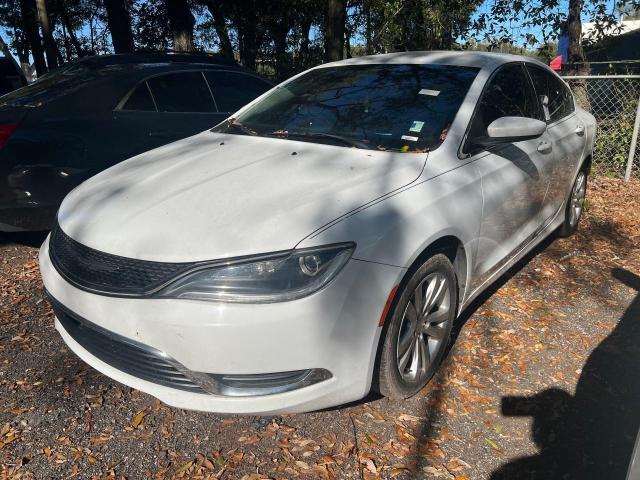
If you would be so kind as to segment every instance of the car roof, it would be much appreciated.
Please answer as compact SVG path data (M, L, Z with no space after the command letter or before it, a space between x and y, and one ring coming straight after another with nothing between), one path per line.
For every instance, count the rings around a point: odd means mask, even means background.
M211 66L211 65L239 67L238 63L221 55L216 54L198 53L163 53L150 52L148 53L114 54L90 56L81 58L77 62L83 64L89 64L97 66L122 65L130 64L135 65L144 64L157 65L158 67L185 64L189 65L198 64Z
M536 64L540 66L546 67L546 65L532 58L519 55L488 52L464 51L416 51L412 52L403 52L356 57L345 60L324 64L319 68L330 66L378 64L438 64L464 66L493 70L503 64L513 62L527 62Z

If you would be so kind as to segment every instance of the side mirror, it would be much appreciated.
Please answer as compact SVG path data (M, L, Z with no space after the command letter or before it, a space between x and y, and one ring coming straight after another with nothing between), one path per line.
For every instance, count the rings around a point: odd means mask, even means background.
M542 135L546 129L546 123L540 120L524 117L519 117L505 116L495 120L488 126L487 130L488 136L475 139L471 142L475 145L486 147L503 143L509 143L527 140L536 138Z

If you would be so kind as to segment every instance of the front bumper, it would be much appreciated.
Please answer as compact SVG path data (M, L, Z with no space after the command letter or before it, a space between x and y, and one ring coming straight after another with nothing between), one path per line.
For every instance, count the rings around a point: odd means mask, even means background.
M103 361L74 339L57 319L56 326L63 339L76 354L99 371L125 384L150 394L170 405L182 408L227 413L253 413L260 414L309 411L357 400L369 392L380 331L378 321L388 294L404 273L400 268L355 260L351 260L333 282L316 294L294 301L270 304L239 304L217 303L180 299L129 299L98 295L80 290L65 281L50 263L47 238L41 249L40 260L43 283L53 298L67 309L99 327L122 337L165 353L189 371L217 375L253 375L269 373L323 369L331 373L331 377L322 381L281 393L249 396L224 395L173 388L118 369L114 362Z

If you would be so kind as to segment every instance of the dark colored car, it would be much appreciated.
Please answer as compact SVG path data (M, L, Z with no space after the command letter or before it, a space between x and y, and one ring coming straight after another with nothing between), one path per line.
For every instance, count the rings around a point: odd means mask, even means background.
M27 81L24 73L14 59L9 57L0 57L0 96L27 85Z
M202 131L220 122L242 106L273 86L265 80L242 69L236 64L217 56L181 54L129 54L89 57L58 68L30 85L0 97L0 231L43 230L50 228L59 204L69 191L86 179L116 163L140 153Z

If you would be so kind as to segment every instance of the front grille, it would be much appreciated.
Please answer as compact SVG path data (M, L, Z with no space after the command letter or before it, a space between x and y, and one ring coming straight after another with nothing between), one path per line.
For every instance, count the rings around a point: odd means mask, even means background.
M202 388L187 377L177 367L178 363L162 352L153 348L125 338L82 319L68 310L52 299L51 301L56 316L65 331L79 344L93 355L113 367L125 373L144 380L172 388L197 393L206 393Z
M120 295L142 295L150 293L176 276L192 268L195 263L167 263L133 259L101 252L81 244L71 238L56 224L51 234L49 246L49 252L52 263L58 272L67 280L79 288L91 291Z

